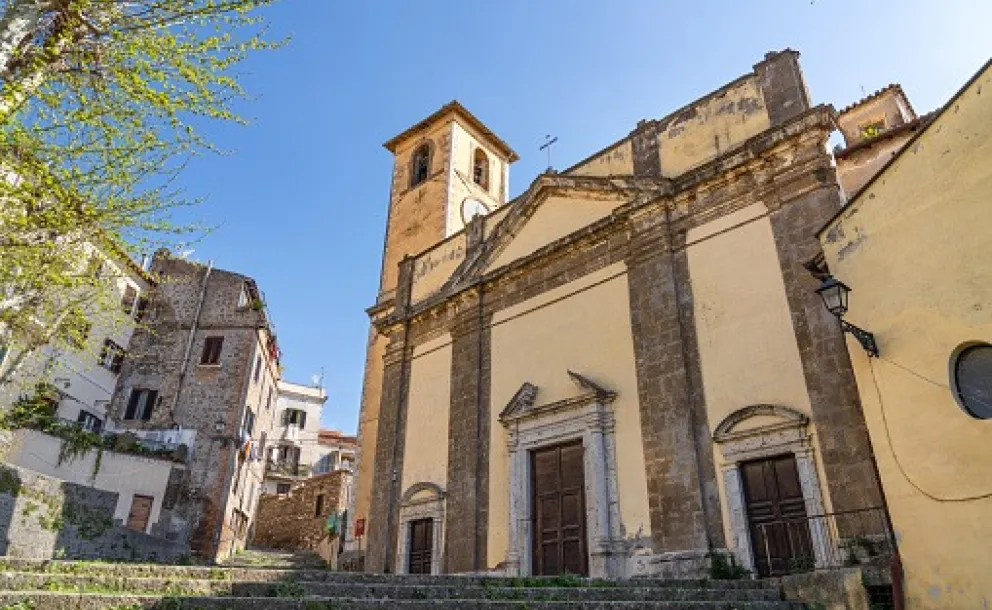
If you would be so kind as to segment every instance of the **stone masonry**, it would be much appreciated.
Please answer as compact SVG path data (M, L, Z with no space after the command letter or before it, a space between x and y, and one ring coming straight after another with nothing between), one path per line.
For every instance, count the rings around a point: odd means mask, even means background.
M172 561L187 553L184 545L130 529L112 519L119 494L56 479L26 469L0 464L0 556L25 559L84 559Z
M252 543L259 547L286 550L314 550L331 535L327 531L328 517L338 512L345 486L349 483L350 475L345 471L337 471L308 478L286 495L263 495L259 503Z
M138 330L131 342L109 413L116 427L131 430L195 430L187 474L172 493L157 526L162 535L189 545L194 552L211 559L243 546L262 484L264 461L250 459L252 451L263 449L275 409L276 382L278 378L278 349L257 287L250 277L174 258L160 250L152 260L151 271L161 282L152 294L145 327ZM131 391L143 389L157 390L159 398L147 420L124 418ZM219 360L215 365L201 363L207 337L223 339ZM248 409L255 415L251 434L245 429Z

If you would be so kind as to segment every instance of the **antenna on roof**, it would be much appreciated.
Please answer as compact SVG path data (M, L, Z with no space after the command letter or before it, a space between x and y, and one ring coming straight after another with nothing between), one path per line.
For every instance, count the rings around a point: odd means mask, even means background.
M548 166L549 172L552 168L551 153L551 146L557 142L557 136L553 137L553 139L549 134L545 136L545 143L539 147L539 150L547 150Z
M315 388L321 388L322 386L324 375L324 366L322 366L319 373L312 374L311 380Z

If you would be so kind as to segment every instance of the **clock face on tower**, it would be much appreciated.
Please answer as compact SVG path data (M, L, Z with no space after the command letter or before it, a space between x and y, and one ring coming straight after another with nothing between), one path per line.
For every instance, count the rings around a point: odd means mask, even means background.
M487 205L481 201L477 199L469 197L462 202L461 209L461 216L463 223L467 225L471 219L478 215L486 215L491 211Z

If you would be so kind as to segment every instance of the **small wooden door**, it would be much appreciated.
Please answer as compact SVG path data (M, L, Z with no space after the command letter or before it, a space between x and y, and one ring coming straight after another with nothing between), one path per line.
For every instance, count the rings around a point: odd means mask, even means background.
M785 574L803 567L812 568L813 552L804 501L794 455L789 455L743 463L741 467L754 558L760 576L771 576Z
M534 528L533 541L534 575L588 574L584 490L583 446L580 441L537 450L531 453Z
M147 528L153 503L153 498L148 496L138 495L133 495L132 502L127 521L127 527L138 531L145 532Z
M431 519L422 519L409 522L410 533L408 574L432 574L433 523Z

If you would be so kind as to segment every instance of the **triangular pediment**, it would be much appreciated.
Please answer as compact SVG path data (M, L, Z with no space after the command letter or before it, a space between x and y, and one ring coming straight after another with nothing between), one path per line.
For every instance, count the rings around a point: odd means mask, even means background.
M474 278L530 256L611 216L616 210L656 198L669 191L668 181L625 177L570 176L549 173L540 175L532 184L529 189L512 203L510 210L488 234L481 248L452 275L451 284Z

